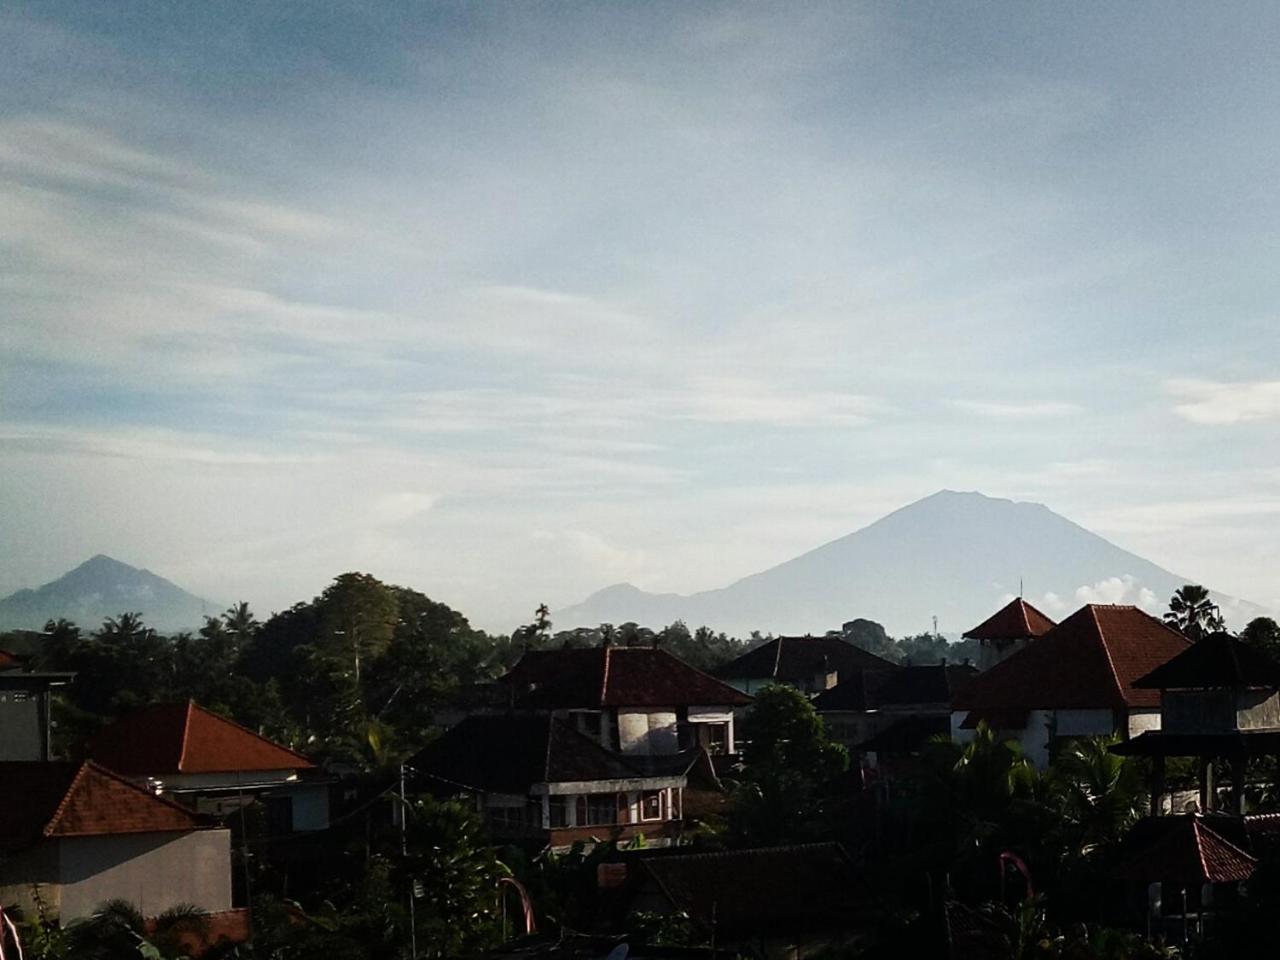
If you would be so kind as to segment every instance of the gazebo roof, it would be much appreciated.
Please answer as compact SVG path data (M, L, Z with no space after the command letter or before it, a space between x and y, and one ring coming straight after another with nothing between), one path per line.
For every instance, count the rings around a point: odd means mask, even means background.
M1169 820L1161 837L1140 851L1122 867L1123 872L1132 877L1148 880L1157 880L1184 884L1223 883L1247 880L1252 874L1258 862L1255 858L1207 826L1202 817L1194 814L1186 817L1162 818Z
M1259 688L1280 687L1280 664L1261 651L1225 633L1217 633L1201 639L1184 651L1133 682L1133 687L1145 689Z

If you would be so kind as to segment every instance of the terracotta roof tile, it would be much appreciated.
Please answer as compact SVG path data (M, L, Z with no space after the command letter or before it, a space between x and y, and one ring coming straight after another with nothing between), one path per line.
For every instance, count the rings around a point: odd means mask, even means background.
M1047 633L997 665L973 678L953 699L954 709L980 712L1043 709L1098 709L1159 708L1159 691L1133 688L1132 682L1186 650L1190 642L1158 620L1133 606L1086 605Z
M152 794L122 777L92 762L0 762L0 781L13 796L22 798L21 802L0 805L0 842L7 846L29 844L43 838L188 831L201 828L203 824L195 815L175 802Z
M20 659L16 655L4 650L0 650L0 671L20 668L22 664Z
M1021 640L1030 639L1044 635L1055 626L1055 622L1033 606L1021 598L1016 598L985 621L963 634L963 638L997 641Z
M1122 869L1126 874L1144 879L1188 883L1221 883L1248 880L1258 863L1255 858L1207 826L1199 814L1186 817L1160 818L1171 822L1163 825L1163 835L1132 858Z
M509 687L516 705L534 708L562 709L613 706L734 706L750 704L751 698L711 676L690 666L663 649L651 647L611 647L527 652L501 682Z
M89 757L118 772L134 776L306 769L315 766L308 759L192 702L182 704L159 704L145 707L127 714L105 728L94 738L89 748Z

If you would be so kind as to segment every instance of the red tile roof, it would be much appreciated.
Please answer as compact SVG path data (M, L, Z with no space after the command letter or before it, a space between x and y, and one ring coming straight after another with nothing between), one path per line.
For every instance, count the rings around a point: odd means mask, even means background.
M1042 636L1055 626L1055 622L1033 606L1021 598L1016 598L985 621L963 634L963 638L996 641L1023 640Z
M1162 837L1132 858L1122 869L1126 874L1148 880L1158 880L1188 884L1233 882L1247 880L1253 873L1258 862L1255 858L1207 826L1198 814L1183 818L1166 818L1177 821L1168 824Z
M1087 605L1047 633L971 681L953 700L954 709L983 712L1046 709L1100 709L1159 708L1159 690L1134 689L1132 682L1186 650L1190 641L1153 617L1133 606Z
M21 662L17 656L5 650L0 650L0 670L18 669L21 665Z
M502 680L510 689L516 705L535 708L560 709L579 707L735 706L750 704L750 697L684 662L662 649L651 647L609 647L528 652Z
M192 702L182 704L161 704L145 707L127 714L105 728L90 742L89 753L91 758L119 772L134 776L304 769L315 766L308 759Z
M0 762L0 781L9 797L21 799L0 804L0 844L19 847L45 838L190 831L204 826L194 814L177 803L153 794L91 761L82 763L60 762Z

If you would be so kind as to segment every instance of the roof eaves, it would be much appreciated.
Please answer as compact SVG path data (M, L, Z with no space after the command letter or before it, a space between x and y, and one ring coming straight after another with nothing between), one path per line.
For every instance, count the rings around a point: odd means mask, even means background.
M189 698L187 702L186 709L184 713L182 737L177 766L179 772L185 772L186 757L188 744L192 722L192 715L194 707L194 700Z

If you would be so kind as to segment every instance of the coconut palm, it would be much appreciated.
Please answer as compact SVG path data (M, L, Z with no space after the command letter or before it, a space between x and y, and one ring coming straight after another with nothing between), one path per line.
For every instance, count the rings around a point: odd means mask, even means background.
M1052 788L1065 831L1071 835L1070 844L1075 855L1088 856L1101 845L1118 839L1141 814L1143 803L1143 785L1141 773L1133 762L1109 752L1117 738L1093 737L1074 740L1057 758L1052 773Z
M1169 611L1164 614L1164 621L1193 641L1197 641L1210 634L1224 629L1225 624L1218 606L1212 601L1208 590L1200 585L1187 584L1177 590L1172 597L1169 604Z

